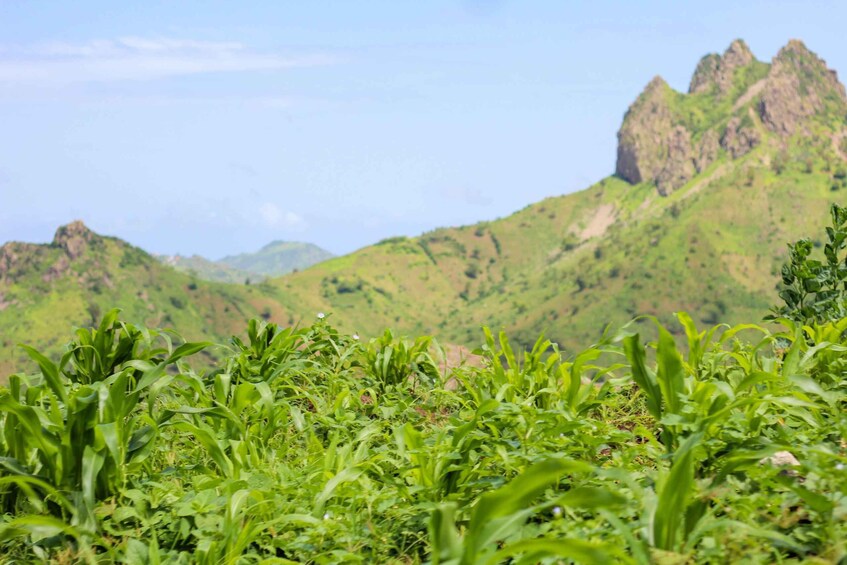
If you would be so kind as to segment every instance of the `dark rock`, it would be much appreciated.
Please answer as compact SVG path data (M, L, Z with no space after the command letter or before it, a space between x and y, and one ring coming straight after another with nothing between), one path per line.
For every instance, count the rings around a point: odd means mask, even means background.
M671 112L666 99L671 89L662 78L657 76L647 86L644 91L630 107L624 118L624 122L618 134L618 148L616 168L616 174L634 185L648 180L655 180L665 167L664 161L667 156L668 135L672 128Z
M58 228L53 240L52 245L63 249L70 259L75 259L82 255L88 248L97 238L96 234L87 228L82 221L77 220L65 226Z
M667 142L667 157L664 163L664 167L656 178L657 188L660 195L666 196L671 192L681 187L696 174L692 157L691 134L685 127L678 125L673 128Z
M704 133L700 140L694 162L695 170L699 173L706 169L717 157L720 146L717 133L711 129Z
M725 132L721 139L721 146L735 159L744 155L758 145L761 141L761 137L758 131L751 125L744 125L741 119L737 117L733 117L729 121Z

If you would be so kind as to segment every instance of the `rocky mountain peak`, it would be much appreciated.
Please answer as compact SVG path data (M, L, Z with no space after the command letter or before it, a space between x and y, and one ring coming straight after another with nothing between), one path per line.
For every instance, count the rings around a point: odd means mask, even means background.
M650 81L641 94L629 108L618 136L619 140L616 171L619 176L634 184L650 179L655 179L661 171L667 153L665 139L672 126L672 115L667 96L671 91L669 86L661 77L657 76Z
M800 41L794 39L781 49L770 65L756 60L749 48L742 40L735 40L722 55L712 54L701 59L693 76L688 94L677 93L658 77L654 78L627 111L618 135L616 175L631 183L653 182L662 196L684 185L722 156L738 159L765 143L770 133L786 138L796 135L820 135L812 120L816 120L825 128L842 130L843 117L847 112L847 96L835 73Z
M763 90L759 109L762 121L771 130L783 137L788 137L797 132L805 119L827 110L842 113L847 109L847 95L844 87L839 81L836 72L827 68L825 61L809 50L801 41L794 39L779 51L774 59Z
M698 64L689 86L689 93L715 93L723 97L731 91L737 71L750 65L757 61L743 39L736 39L731 43L722 56L717 54L710 54L703 57Z
M64 226L58 227L51 245L62 248L70 259L75 259L83 254L90 245L98 236L93 232L80 220L76 220Z

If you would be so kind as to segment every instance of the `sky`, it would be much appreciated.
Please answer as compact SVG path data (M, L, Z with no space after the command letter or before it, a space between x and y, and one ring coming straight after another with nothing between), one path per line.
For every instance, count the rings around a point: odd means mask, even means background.
M151 252L216 257L256 249L273 240L310 241L341 255L388 237L503 217L541 199L582 189L614 172L616 133L626 109L653 76L659 75L684 92L700 56L724 50L737 36L745 39L758 59L769 61L790 38L801 38L833 68L847 73L843 34L847 3L760 1L603 1L581 2L514 0L179 2L147 0L143 2L0 0L0 241L50 241L57 226L79 219L100 233L121 237Z

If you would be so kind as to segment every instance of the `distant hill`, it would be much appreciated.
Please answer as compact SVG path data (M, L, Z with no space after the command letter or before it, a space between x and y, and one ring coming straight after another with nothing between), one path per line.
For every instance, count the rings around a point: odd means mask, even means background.
M187 256L175 255L170 256L164 255L155 255L154 257L163 263L179 271L196 277L203 280L236 284L243 284L247 281L254 282L259 282L265 278L264 276L236 269L218 262L210 260L198 255Z
M225 257L217 262L240 271L272 277L279 276L303 269L334 257L333 254L313 244L298 242L275 241L265 246L256 253L246 253Z
M333 254L313 244L297 242L274 241L257 252L228 256L216 262L197 255L187 257L178 255L168 256L162 254L156 258L180 271L188 273L205 280L231 283L260 282L266 278L287 274L297 270L306 268L333 257Z

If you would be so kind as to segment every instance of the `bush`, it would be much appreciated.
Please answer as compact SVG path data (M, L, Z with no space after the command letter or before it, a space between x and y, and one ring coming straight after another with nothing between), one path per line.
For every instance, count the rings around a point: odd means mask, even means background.
M832 203L830 210L831 226L826 228L827 241L823 246L823 260L812 256L815 243L809 239L802 239L788 246L789 252L789 262L783 265L781 272L783 288L778 294L785 304L773 308L773 314L770 318L784 317L802 324L819 323L840 319L847 316L847 264L843 252L847 246L847 208Z

